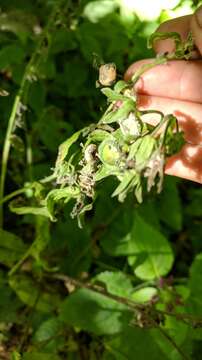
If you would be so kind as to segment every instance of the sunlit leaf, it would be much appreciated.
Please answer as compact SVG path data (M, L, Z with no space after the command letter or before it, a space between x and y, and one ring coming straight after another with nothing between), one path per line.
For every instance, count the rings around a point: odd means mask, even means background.
M122 272L118 272L106 271L97 275L92 281L104 283L108 292L115 295L120 296L130 297L132 293L133 289L132 283L129 277Z

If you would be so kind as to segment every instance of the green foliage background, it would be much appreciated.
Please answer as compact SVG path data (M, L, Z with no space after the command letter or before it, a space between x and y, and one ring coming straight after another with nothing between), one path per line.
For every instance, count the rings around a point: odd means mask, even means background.
M153 328L142 328L134 325L134 315L125 304L86 288L77 289L65 276L104 286L106 293L141 303L155 301L158 310L194 315L198 318L202 317L202 246L201 242L202 228L202 191L200 185L166 176L163 193L147 197L142 205L136 206L131 198L122 205L108 196L114 187L113 180L106 182L99 190L94 210L87 215L85 227L81 230L69 215L69 205L61 214L58 222L52 224L44 217L27 215L19 216L4 208L4 230L0 228L0 359L47 360L67 359L72 360L99 359L103 360L142 359L161 360L200 359L202 348L202 331L173 316L166 316L161 326ZM30 79L30 86L26 96L26 111L18 111L15 133L13 139L6 180L6 194L23 187L25 182L36 180L49 175L54 164L59 144L80 128L98 119L105 106L104 98L96 87L97 71L92 65L94 52L107 62L115 62L121 75L134 60L153 56L146 46L146 39L168 15L164 10L157 20L147 22L139 19L136 14L127 10L120 1L106 0L70 2L66 0L56 23L49 31L44 45L35 65L35 78ZM0 0L0 87L8 92L9 96L0 98L1 120L0 145L3 146L8 120L26 65L35 49L40 33L48 22L52 9L60 0ZM196 3L188 1L188 5L195 7ZM184 2L175 9L180 9Z

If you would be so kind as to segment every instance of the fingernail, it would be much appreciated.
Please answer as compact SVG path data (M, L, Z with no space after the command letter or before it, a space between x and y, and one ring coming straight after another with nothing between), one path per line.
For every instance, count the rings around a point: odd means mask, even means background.
M199 27L202 27L202 4L196 11L195 13L196 19L198 23Z

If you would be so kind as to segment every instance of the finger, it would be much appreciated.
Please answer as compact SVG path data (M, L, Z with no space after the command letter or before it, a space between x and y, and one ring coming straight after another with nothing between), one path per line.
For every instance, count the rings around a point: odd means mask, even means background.
M184 136L186 141L191 144L198 145L202 144L202 104L190 102L181 101L173 99L157 97L153 96L142 95L138 95L138 109L142 110L146 110L153 109L158 110L165 114L171 114L175 115L179 123L180 129L184 131ZM154 124L158 123L159 119L159 115L148 114L144 116L144 120L149 123Z
M191 15L187 15L187 16L180 17L178 18L172 19L163 23L157 28L156 32L178 32L181 36L181 37L184 41L187 37L190 30L190 27ZM175 45L173 40L171 39L167 39L165 40L161 40L155 41L154 46L154 50L158 53L173 52L175 49Z
M191 17L190 22L190 29L192 33L194 40L195 43L201 54L202 54L202 6L200 6L196 11L194 15Z
M169 158L166 165L165 169L165 173L169 175L173 175L176 176L197 182L202 183L202 147L200 146L192 146L187 144L183 146L183 147L179 153Z
M158 96L165 97L175 98L180 100L184 100L202 103L202 60L188 61L183 60L179 61L170 61L166 64L158 65L151 69L146 71L145 72L137 83L136 85L136 89L139 93ZM153 59L147 60L142 60L135 63L130 66L126 72L125 76L125 80L128 81L137 70L143 65L147 63L152 63Z

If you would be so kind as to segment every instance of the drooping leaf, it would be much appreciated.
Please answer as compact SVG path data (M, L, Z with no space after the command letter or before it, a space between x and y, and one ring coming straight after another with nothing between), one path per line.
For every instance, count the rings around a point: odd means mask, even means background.
M150 136L151 135L147 135L142 138L137 151L135 155L135 159L137 168L141 168L150 157L154 149L156 143L155 139Z
M79 188L75 188L68 186L69 187L59 189L55 189L51 190L47 196L46 201L47 210L49 214L49 216L52 221L56 221L56 218L54 212L54 207L55 205L58 201L63 199L64 203L66 203L70 200L78 197L80 193L80 192Z
M78 139L81 134L83 130L82 128L81 130L80 130L76 132L69 138L65 141L59 146L58 154L56 162L56 169L60 167L60 166L67 156L70 148Z
M15 201L13 201L9 203L9 207L11 211L19 215L31 214L36 215L41 215L49 218L50 216L48 211L46 207L44 206L38 207L22 206L18 206Z

